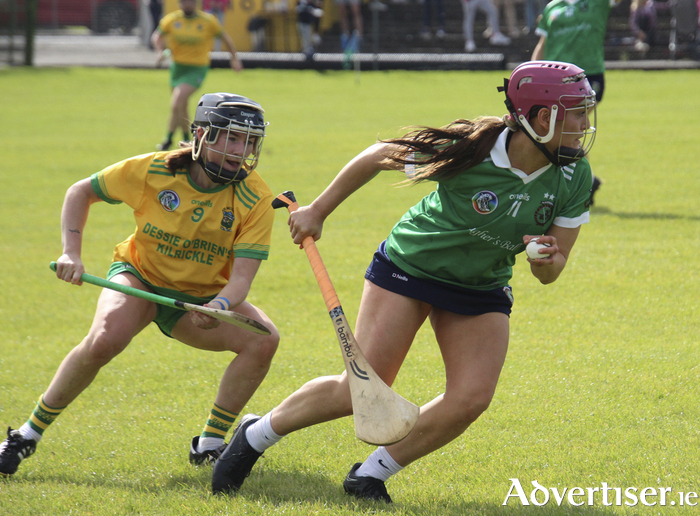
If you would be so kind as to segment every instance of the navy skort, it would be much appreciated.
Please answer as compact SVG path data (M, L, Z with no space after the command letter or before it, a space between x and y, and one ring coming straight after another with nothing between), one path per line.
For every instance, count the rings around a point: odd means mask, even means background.
M490 290L478 290L461 287L447 283L428 280L415 277L405 272L392 263L386 252L385 241L380 244L364 276L367 280L380 287L400 295L419 300L438 308L462 315L480 315L493 312L503 313L509 316L511 312L513 301L512 291L510 286L501 287Z

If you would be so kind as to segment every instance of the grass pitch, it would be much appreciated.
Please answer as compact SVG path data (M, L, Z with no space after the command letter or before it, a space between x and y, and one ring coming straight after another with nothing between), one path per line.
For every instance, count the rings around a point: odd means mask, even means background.
M362 461L374 449L355 439L351 418L299 431L266 453L237 497L221 498L210 495L210 470L191 467L186 460L190 438L201 430L229 356L196 351L163 337L155 327L148 327L48 429L36 455L24 462L15 476L0 482L2 513L11 515L216 514L342 515L387 513L399 515L606 514L695 514L698 508L680 504L678 492L700 492L698 378L700 243L700 200L697 71L650 72L609 71L605 100L598 109L599 133L590 161L604 183L562 278L546 288L534 281L523 258L516 267L510 350L492 406L459 440L411 465L387 484L394 506L360 503L343 495L340 483L354 461ZM64 191L73 183L125 157L152 151L164 133L169 96L166 71L76 69L0 70L0 108L4 122L0 247L2 258L0 313L0 423L17 428L25 421L65 354L82 339L90 324L99 288L69 286L54 279L47 266L61 254L59 223ZM212 70L201 92L230 91L248 96L264 105L270 126L259 169L274 192L293 189L302 205L314 199L348 160L379 137L395 136L408 124L442 125L458 118L506 112L497 87L507 72L363 72L359 85L352 73L248 70L236 76L227 70ZM261 268L250 297L270 315L282 332L281 346L268 377L245 410L263 414L306 381L344 368L323 302L304 254L289 241L285 213L279 212L274 230L272 257ZM372 253L403 212L426 193L430 186L396 188L397 174L385 173L343 204L328 220L319 246L349 319L354 322L365 270ZM129 208L101 203L92 208L85 234L83 256L88 272L104 277L114 245L134 230ZM444 391L443 367L432 333L422 329L394 386L400 394L421 405ZM673 488L662 507L659 495L632 505L630 497L606 506L600 493L589 506L585 496L541 506L524 506L515 496L502 506L516 477L530 496L533 480L548 488L637 488Z

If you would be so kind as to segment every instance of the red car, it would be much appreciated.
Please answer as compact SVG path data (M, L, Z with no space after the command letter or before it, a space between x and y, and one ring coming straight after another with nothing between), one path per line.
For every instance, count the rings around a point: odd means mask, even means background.
M115 30L128 34L138 23L140 8L139 0L38 0L37 11L37 26L41 28L56 28L66 26L85 26L97 33L105 33ZM1 26L8 26L13 15L9 10L14 2L16 24L21 27L24 23L26 6L24 0L8 3L4 0L0 0L0 10Z

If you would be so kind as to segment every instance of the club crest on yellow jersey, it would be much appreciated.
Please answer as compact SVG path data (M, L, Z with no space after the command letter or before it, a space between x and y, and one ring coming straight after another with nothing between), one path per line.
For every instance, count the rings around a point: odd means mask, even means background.
M179 207L180 203L180 199L177 193L171 190L164 190L158 193L158 199L162 207L168 212L172 212Z
M222 210L223 214L221 222L221 229L225 231L230 232L232 228L235 219L232 207L227 207Z

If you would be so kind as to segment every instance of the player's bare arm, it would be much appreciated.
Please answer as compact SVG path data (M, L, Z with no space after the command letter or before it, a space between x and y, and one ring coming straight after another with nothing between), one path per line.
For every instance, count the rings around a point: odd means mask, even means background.
M151 35L151 41L155 50L157 51L156 66L160 65L164 58L164 52L166 48L166 38L164 34L157 30Z
M323 223L328 216L347 198L377 175L380 171L393 169L397 167L385 157L391 152L392 145L384 143L376 143L363 151L350 161L338 174L328 187L308 206L302 207L290 215L288 223L294 242L299 245L306 236L313 236L314 240L318 240L321 236Z
M66 194L62 210L61 223L63 254L57 261L57 276L63 280L77 285L81 285L80 277L84 271L84 267L81 258L83 230L86 224L91 203L101 201L91 186L90 177L76 183L69 188Z
M534 50L532 55L531 60L539 60L543 59L546 42L546 36L541 36Z
M232 310L244 302L262 261L260 260L249 258L236 258L234 262L230 281L221 291L215 299L204 305L204 306L217 309ZM219 321L202 313L194 312L190 312L190 316L194 324L201 329L209 329L218 327Z
M237 51L233 41L230 37L226 32L222 32L221 39L231 55L230 65L233 70L239 73L243 68L242 62L240 60L237 55Z
M543 284L548 284L554 282L559 276L565 267L569 256L579 234L580 227L574 228L564 228L556 225L552 225L545 235L538 237L538 243L549 244L551 253L549 256L545 255L541 258L536 260L528 259L530 263L532 274ZM527 235L523 238L526 244L533 237L533 235Z

